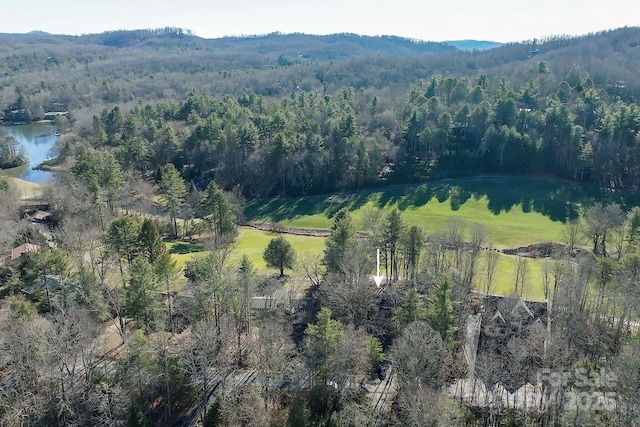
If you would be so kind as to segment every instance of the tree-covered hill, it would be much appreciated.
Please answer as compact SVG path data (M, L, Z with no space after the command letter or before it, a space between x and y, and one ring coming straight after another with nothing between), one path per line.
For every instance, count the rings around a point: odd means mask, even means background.
M334 93L342 88L390 90L393 94L403 94L418 80L434 74L472 78L483 73L495 84L503 76L516 88L521 88L540 61L545 61L556 78L574 83L577 75L587 75L599 87L628 102L637 99L640 80L637 74L640 28L623 28L616 30L576 37L556 37L545 40L506 44L490 50L461 51L448 44L423 42L394 37L370 37L345 34L318 36L299 34L276 34L248 37L231 37L207 40L176 29L124 31L74 37L36 33L24 35L0 34L0 104L2 108L15 107L20 94L26 98L27 105L37 118L50 104L57 101L72 110L89 107L95 110L116 103L163 100L167 97L184 98L194 88L215 95L249 92L278 97L288 96L298 87L304 90L320 90L325 83L329 92Z
M640 188L639 28L628 28L587 35L508 44L488 51L459 51L437 44L440 53L424 54L430 45L389 37L277 35L208 41L171 28L76 37L41 34L0 36L0 116L6 124L38 120L54 110L59 131L53 183L38 197L23 201L11 182L0 179L0 258L7 254L0 276L0 425L184 425L198 418L206 425L503 425L633 425L639 412L640 347L636 330L640 300L640 209L634 196ZM295 254L291 241L270 235L234 244L240 223L251 220L269 222L269 231L280 232L282 227L326 227L324 250L298 254L298 275L286 278ZM544 374L615 372L619 382L603 389L594 383L547 388ZM578 394L595 403L611 392L621 405L612 413L593 407L561 408L556 404ZM522 407L516 394L503 407L494 398L505 390L529 390L535 383L536 407ZM467 389L461 379L469 378L481 402L454 400L445 394L453 383L457 394ZM264 263L278 269L278 277L263 276L252 263L261 252ZM311 286L298 311L292 309L303 287ZM513 298L481 297L474 289L490 294L514 292ZM527 306L529 295L551 302ZM8 154L20 152L9 140Z
M78 36L52 35L45 33L15 34L0 34L0 39L28 41L32 43L50 43L65 41L77 44L102 46L123 49L183 49L206 50L214 52L250 52L262 55L278 57L282 55L295 58L299 56L312 60L332 60L371 55L421 55L439 53L451 53L458 49L452 44L415 40L394 36L365 36L348 33L321 35L272 33L263 35L239 36L206 39L193 35L190 31L177 28L164 28L155 30L112 31L103 33Z

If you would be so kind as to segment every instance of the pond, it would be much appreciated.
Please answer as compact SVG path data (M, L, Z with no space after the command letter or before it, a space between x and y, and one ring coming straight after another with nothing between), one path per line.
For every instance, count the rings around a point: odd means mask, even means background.
M54 145L57 139L55 127L47 123L34 123L34 124L7 126L0 126L0 138L4 138L8 136L12 136L18 140L23 146L28 162L25 166L4 170L0 170L0 174L17 178L36 183L43 183L49 180L52 176L50 172L45 171L33 170L32 168L37 165L50 158L50 151Z

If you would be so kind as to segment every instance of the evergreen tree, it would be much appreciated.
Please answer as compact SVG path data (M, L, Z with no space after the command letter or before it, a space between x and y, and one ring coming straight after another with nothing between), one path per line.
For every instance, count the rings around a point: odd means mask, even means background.
M150 264L154 264L161 255L166 252L166 247L161 237L155 221L147 218L143 221L140 229L139 240L142 252Z
M169 213L173 227L173 232L174 238L178 236L177 218L184 203L184 198L186 191L184 181L173 164L166 164L161 170L161 177L157 192L162 201L164 211Z
M399 264L398 255L401 236L403 235L406 225L399 210L393 209L386 217L383 232L383 239L385 251L386 268L389 278L393 281L397 281L399 276L398 265Z
M125 259L130 265L134 259L144 249L142 246L143 242L140 238L141 230L141 224L138 217L130 216L123 216L113 220L109 225L107 230L104 235L104 241L107 248L110 252L116 254L119 260Z
M125 300L126 314L145 327L148 332L152 329L157 314L160 308L160 304L158 296L157 282L151 265L144 259L139 257L134 260L131 265L129 271L130 278L126 293Z
M327 272L340 273L342 270L342 266L348 253L355 243L355 227L353 224L350 213L347 209L340 209L334 216L331 234L327 239L325 243L324 257L323 261L327 268Z
M403 303L394 313L394 320L398 331L402 331L405 326L411 322L417 321L426 320L427 316L427 312L421 299L416 289L412 287L406 292Z
M205 198L203 202L203 212L211 225L216 243L225 243L233 240L236 234L236 218L232 210L230 202L224 193L213 180L207 187L205 194Z
M452 336L456 329L457 320L453 313L451 298L451 288L452 284L451 279L447 276L443 276L437 282L429 299L429 306L426 315L427 320L433 329L439 333L445 343L447 343L451 340Z
M317 377L326 384L330 379L330 374L336 353L343 338L343 328L340 322L331 318L332 313L330 309L326 308L322 308L318 314L316 323L308 325L306 332L305 344Z

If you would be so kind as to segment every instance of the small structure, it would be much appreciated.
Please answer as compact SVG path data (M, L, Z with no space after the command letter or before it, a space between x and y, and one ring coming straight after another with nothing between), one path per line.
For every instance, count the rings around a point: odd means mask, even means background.
M7 122L25 122L29 121L29 116L27 113L26 109L16 109L12 110L5 110L5 114L4 121Z
M33 221L40 223L46 222L47 220L52 214L51 212L41 210L37 210L33 215L31 215L32 222Z
M27 243L25 243L15 248L11 252L11 262L23 256L21 255L37 252L42 248L38 245Z
M51 111L49 112L45 112L44 116L44 120L55 120L56 117L60 116L64 116L68 115L68 111Z

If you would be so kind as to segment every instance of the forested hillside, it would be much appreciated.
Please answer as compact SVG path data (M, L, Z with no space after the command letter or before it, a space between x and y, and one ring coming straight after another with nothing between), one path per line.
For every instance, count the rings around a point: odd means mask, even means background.
M277 34L205 40L179 28L121 31L75 37L44 34L0 35L0 119L8 126L49 119L59 135L50 160L40 166L53 171L53 179L34 196L23 198L18 181L0 177L0 425L208 426L555 425L639 425L640 208L633 206L640 183L640 28L626 28L594 34L510 43L483 51L387 36ZM24 158L17 139L0 140L0 164ZM494 232L515 247L496 247Z
M245 39L201 40L184 33L120 32L76 38L54 36L24 36L5 46L2 102L8 109L25 109L33 121L52 108L69 109L82 137L96 148L137 144L149 155L139 168L152 171L170 160L182 171L186 179L201 183L214 178L227 190L239 185L246 196L294 195L360 188L368 186L474 174L548 174L614 188L636 188L638 183L636 140L640 119L635 101L640 87L635 71L639 53L640 31L632 28L575 38L560 38L522 44L512 44L484 52L462 52L397 56L411 47L414 53L427 44L388 38L367 38L348 35L316 38L300 35L275 35ZM307 57L299 46L329 46L338 55L355 55L339 62ZM343 44L348 42L367 47L374 55L366 55ZM383 55L391 44L396 56Z

